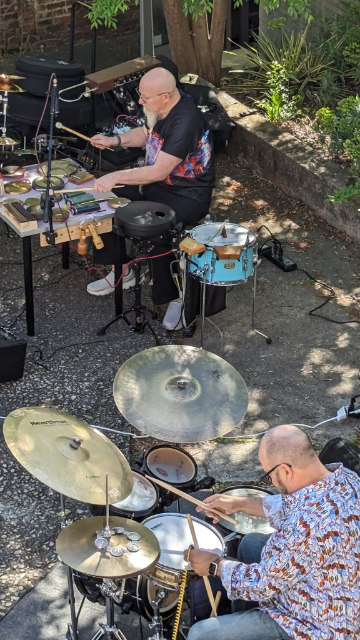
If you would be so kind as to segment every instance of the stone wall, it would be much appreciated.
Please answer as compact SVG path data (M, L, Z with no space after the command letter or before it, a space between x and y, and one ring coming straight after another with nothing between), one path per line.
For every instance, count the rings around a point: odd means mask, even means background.
M54 46L67 41L69 37L71 7L74 0L0 0L0 54L6 55L31 51L35 46L38 51L39 45ZM98 29L99 36L104 35L110 37L139 31L139 9L134 2L126 13L119 14L117 29ZM85 17L88 10L84 7L78 6L76 12L76 40L82 40L90 39L91 32L89 20Z

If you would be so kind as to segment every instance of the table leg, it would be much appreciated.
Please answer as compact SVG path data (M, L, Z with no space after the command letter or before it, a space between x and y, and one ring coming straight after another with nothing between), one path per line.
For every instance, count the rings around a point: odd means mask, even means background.
M62 265L63 269L69 269L69 261L70 247L70 243L68 242L63 242L62 245Z
M30 337L35 335L34 316L34 306L33 289L32 266L31 236L23 237L23 253L24 275L25 302L27 329L27 333Z

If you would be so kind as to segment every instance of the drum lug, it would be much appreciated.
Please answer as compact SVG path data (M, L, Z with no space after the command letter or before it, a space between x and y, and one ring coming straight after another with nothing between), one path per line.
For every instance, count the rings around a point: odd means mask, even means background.
M245 272L247 272L248 266L248 259L246 255L243 258L243 268Z
M216 257L215 252L211 260L211 273L215 273L216 259Z

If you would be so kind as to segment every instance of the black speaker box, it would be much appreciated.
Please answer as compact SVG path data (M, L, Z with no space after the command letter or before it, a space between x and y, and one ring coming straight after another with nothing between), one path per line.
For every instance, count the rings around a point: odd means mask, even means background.
M360 448L354 444L340 437L338 437L329 441L322 450L319 455L320 461L324 464L329 464L339 462L343 463L343 466L355 472L360 476Z
M0 383L15 381L20 379L23 375L27 343L25 339L16 339L14 335L7 330L0 328Z
M56 58L45 56L41 54L30 54L20 57L16 62L16 70L21 76L25 76L24 80L19 80L19 84L28 94L42 97L44 98L48 89L49 81L52 73L56 74L59 90L78 84L84 81L85 70L81 64L74 62L70 62ZM65 97L70 100L78 96L80 91L85 89L80 87L77 89L66 93Z
M45 105L45 97L42 98L25 93L9 93L9 113L11 116L10 123L18 122L37 125L38 124ZM88 124L92 121L92 107L90 99L83 98L78 101L69 103L59 100L60 112L56 120L71 128L77 129ZM42 127L46 129L50 123L50 99L44 115ZM57 129L53 134L59 133Z

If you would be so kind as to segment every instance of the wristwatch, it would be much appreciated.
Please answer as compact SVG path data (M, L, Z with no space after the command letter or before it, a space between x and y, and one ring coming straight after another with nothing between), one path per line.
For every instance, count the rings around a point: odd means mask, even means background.
M115 136L117 140L118 144L118 146L121 146L121 136L116 134Z
M209 575L214 576L218 575L217 574L217 571L218 565L223 558L222 559L222 556L219 557L210 563L209 568Z

